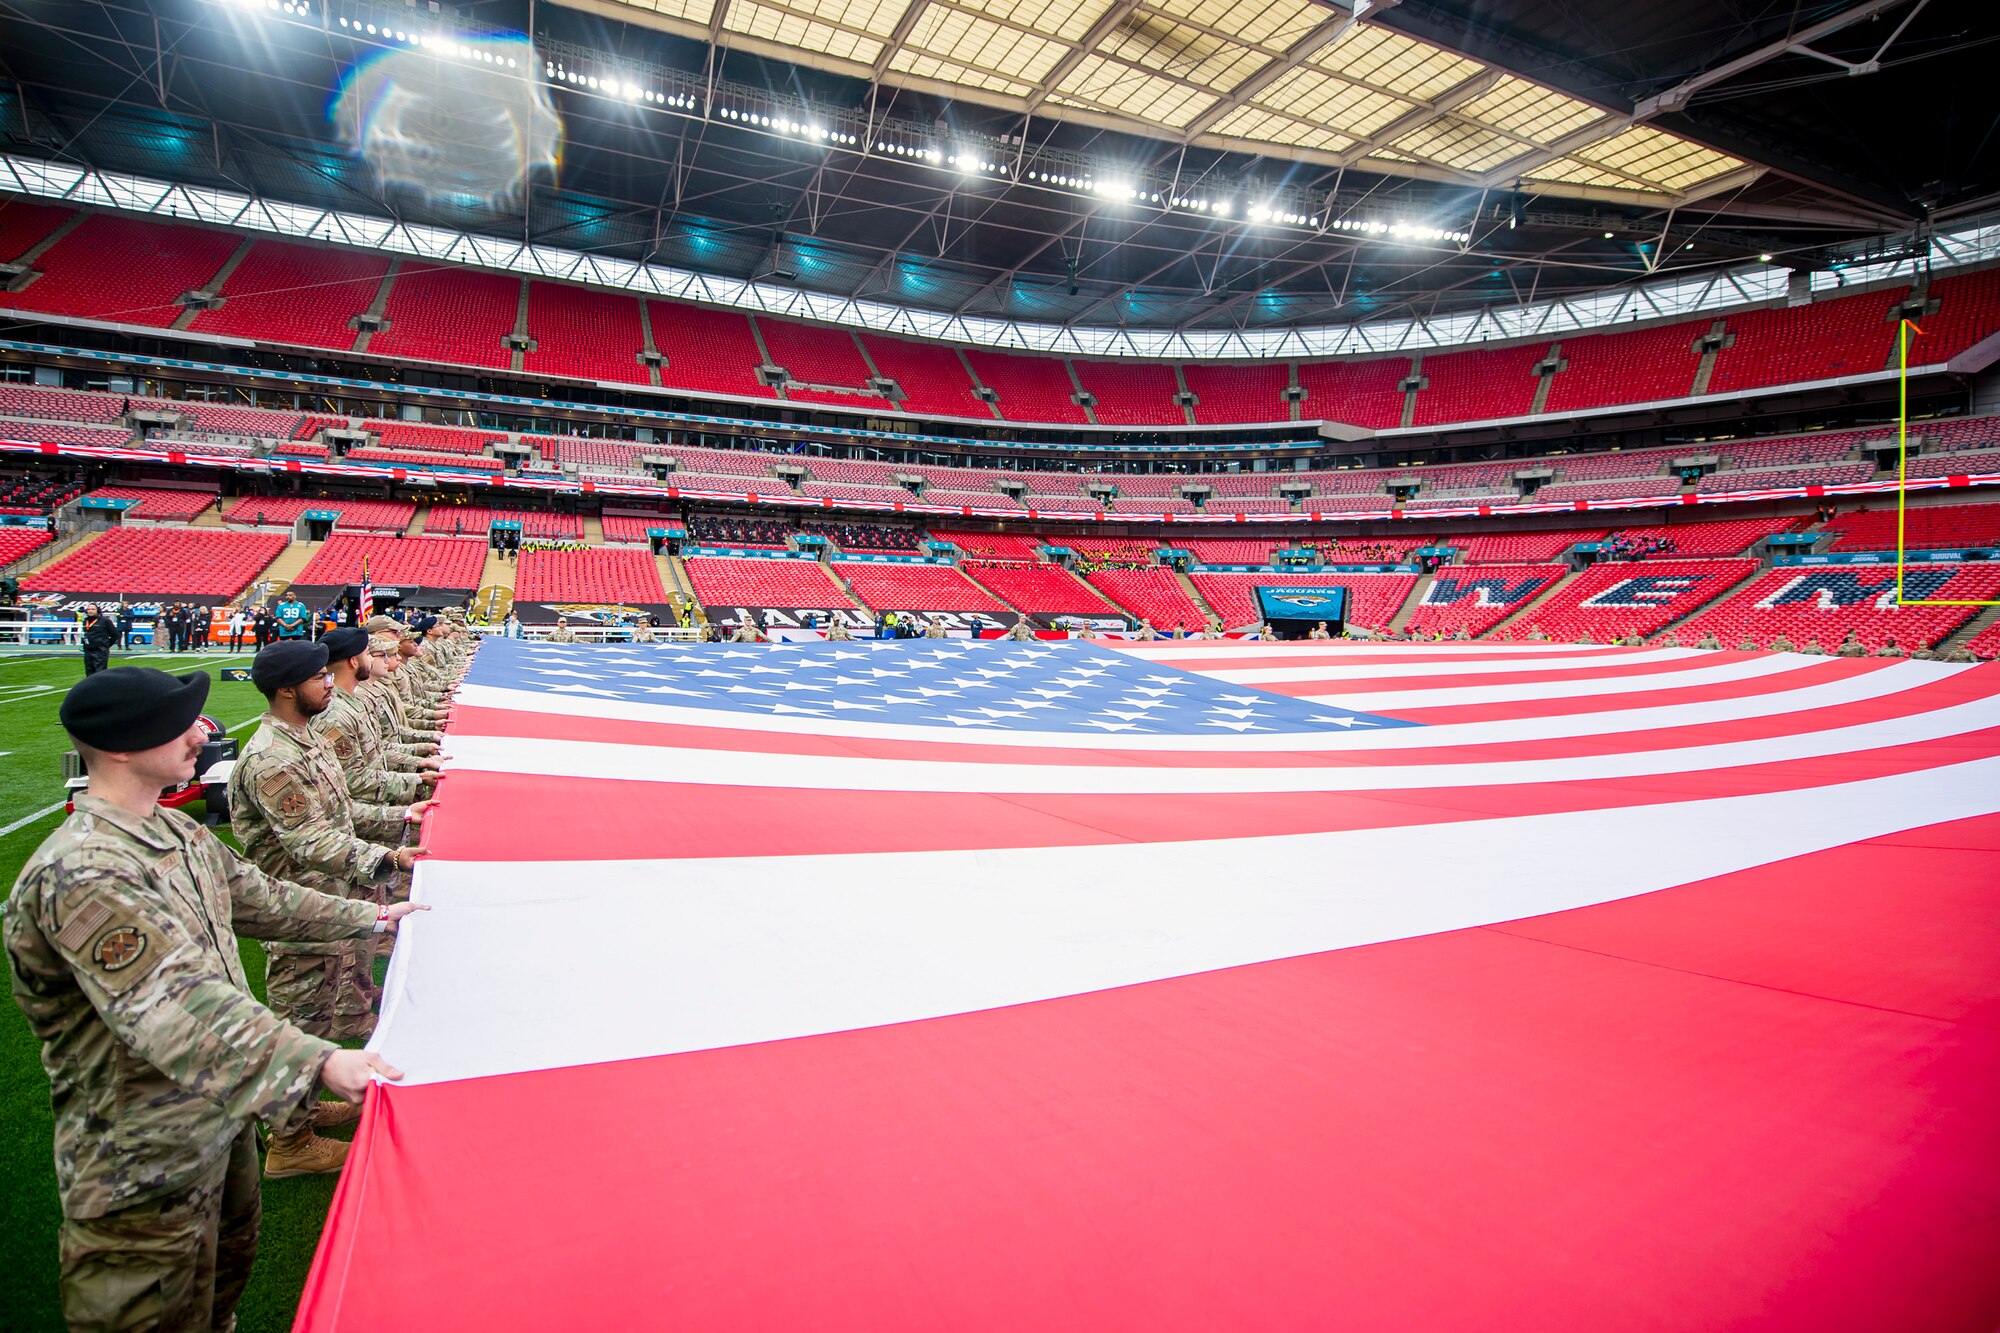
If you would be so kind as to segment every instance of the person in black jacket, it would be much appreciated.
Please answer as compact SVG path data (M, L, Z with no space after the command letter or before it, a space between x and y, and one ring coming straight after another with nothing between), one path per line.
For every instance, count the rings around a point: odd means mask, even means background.
M84 674L88 676L108 668L110 652L117 640L117 629L114 621L94 605L85 609L82 633L82 650L84 661Z

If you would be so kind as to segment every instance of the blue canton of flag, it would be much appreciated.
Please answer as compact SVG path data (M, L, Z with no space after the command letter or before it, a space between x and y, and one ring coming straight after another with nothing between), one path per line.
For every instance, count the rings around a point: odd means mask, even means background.
M1087 642L1031 643L945 640L791 644L750 647L709 644L592 646L539 644L489 638L474 661L467 684L743 714L917 725L946 729L1144 736L1309 733L1421 725L1259 691L1153 663Z

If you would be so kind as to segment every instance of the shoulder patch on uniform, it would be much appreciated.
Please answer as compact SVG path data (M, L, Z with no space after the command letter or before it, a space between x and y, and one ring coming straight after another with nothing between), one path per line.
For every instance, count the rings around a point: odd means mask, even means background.
M112 916L111 910L98 900L85 903L70 917L56 937L57 943L64 948L73 951L81 950L85 944Z
M119 972L137 962L146 952L148 940L144 931L132 924L121 924L106 932L97 940L90 954L92 961L102 970L108 973Z
M275 808L278 815L286 819L296 819L308 810L308 801L304 793L296 787L289 787L277 800Z

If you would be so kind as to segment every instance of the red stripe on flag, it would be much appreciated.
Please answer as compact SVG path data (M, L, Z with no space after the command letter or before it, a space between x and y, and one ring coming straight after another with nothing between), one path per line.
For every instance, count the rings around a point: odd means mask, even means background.
M2000 818L1989 816L1835 849L1633 899L1536 918L921 1022L641 1060L373 1092L297 1316L300 1333L407 1328L551 1329L1132 1330L1419 1328L1545 1328L1990 1329L2000 1317L2000 1039L2000 917L1988 885ZM494 1170L494 1144L535 1145Z

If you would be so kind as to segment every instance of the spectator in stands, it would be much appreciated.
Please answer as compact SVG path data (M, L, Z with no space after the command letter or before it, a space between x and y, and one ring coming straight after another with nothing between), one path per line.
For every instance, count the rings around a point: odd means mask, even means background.
M229 647L232 652L239 651L242 646L244 635L249 626L249 619L242 607L238 606L231 610L228 622L229 630Z
M117 640L117 630L114 622L95 605L87 605L83 609L81 648L84 664L84 675L89 676L108 668L110 652Z

